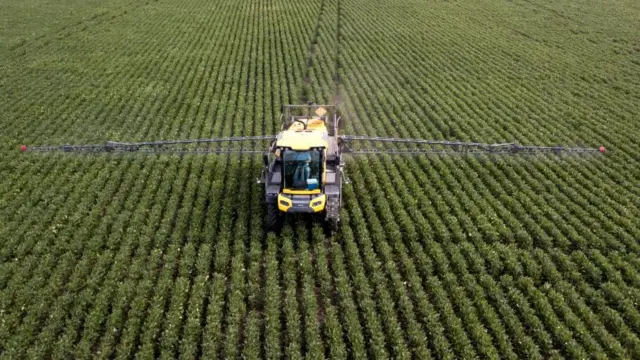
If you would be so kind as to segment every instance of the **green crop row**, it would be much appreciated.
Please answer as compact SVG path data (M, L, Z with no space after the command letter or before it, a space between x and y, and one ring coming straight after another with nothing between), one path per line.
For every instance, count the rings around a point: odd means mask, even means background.
M605 8L588 3L483 0L472 2L322 0L228 1L107 1L95 6L68 0L51 5L10 0L0 5L0 38L8 39L0 45L0 223L0 358L272 358L416 358L534 358L640 358L640 222L637 102L640 98L635 21L640 10L632 0L622 0ZM262 164L258 157L231 155L91 155L18 153L17 146L275 134L280 128L280 105L308 102L340 104L346 134L528 144L608 147L609 153L584 156L416 156L370 155L348 158L339 231L329 235L316 217L288 217L280 234L265 231L264 189L254 183Z

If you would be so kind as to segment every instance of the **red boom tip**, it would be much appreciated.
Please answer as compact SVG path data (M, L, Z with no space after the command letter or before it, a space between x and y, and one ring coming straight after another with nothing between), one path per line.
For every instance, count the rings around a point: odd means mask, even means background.
M23 152L25 152L27 150L27 146L25 145L21 145L20 147L20 151Z
M606 150L607 149L603 146L602 145L599 149L601 153L604 153Z

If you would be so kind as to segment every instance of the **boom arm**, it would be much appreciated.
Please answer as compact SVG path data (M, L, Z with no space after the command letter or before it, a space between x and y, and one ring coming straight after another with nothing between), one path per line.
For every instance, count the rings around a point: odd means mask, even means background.
M179 145L183 145L221 143L240 143L248 141L276 140L274 135L262 136L229 137L221 138L195 139L173 140L165 140L141 142L118 142L108 141L104 144L72 145L46 146L28 147L24 145L20 148L22 152L53 152L57 151L66 152L84 152L88 153L107 152L135 152L158 153L183 154L236 153L262 153L265 149L224 148L176 148L171 146Z
M394 154L426 154L430 153L435 154L470 153L476 154L483 153L515 154L518 153L526 154L545 153L595 153L599 152L603 153L607 150L603 147L597 148L569 147L563 146L542 146L520 145L516 143L495 143L493 144L485 143L434 140L403 138L375 137L370 137L354 135L340 135L342 153L349 154L389 153ZM396 148L387 148L379 146L372 148L360 148L354 149L352 146L354 142L365 142L365 140L374 144L387 143L418 145L423 145L426 147Z

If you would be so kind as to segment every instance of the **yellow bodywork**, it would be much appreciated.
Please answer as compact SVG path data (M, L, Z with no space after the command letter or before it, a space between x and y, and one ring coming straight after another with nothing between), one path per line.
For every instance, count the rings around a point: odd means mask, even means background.
M309 207L315 212L319 212L325 210L326 199L326 195L322 193L322 195L314 197L309 201ZM279 193L278 198L278 208L280 211L287 212L293 205L292 200L286 197Z
M283 189L283 193L287 194L298 195L307 195L320 194L321 192L321 190L320 189L308 190L298 190L286 189L287 188Z
M278 206L279 210L285 212L290 208L292 207L292 201L288 198L279 194L278 197Z
M319 212L323 210L324 210L326 201L326 196L327 195L323 194L322 195L314 198L310 201L310 206L314 211L315 212ZM318 203L318 205L314 206L313 205L314 203Z
M304 131L304 125L299 122L294 122L288 129L281 132L278 136L276 146L281 147L288 147L294 150L303 151L315 147L322 147L326 148L328 145L327 141L328 133L327 129L324 123L321 119L310 118L301 120L307 123L307 129Z

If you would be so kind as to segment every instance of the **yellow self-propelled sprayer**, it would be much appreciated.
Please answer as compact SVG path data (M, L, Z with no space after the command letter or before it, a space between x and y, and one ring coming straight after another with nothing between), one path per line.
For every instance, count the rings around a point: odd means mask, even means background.
M525 146L514 143L489 144L469 142L342 135L338 133L341 126L341 118L336 105L316 105L309 103L305 105L283 105L281 132L276 135L154 141L140 142L108 142L99 145L21 146L20 151L27 152L56 151L93 153L98 152L124 153L135 152L193 154L218 154L222 153L255 154L262 153L264 166L258 182L264 184L267 209L267 227L272 230L279 230L285 214L307 213L321 215L330 229L337 228L342 200L342 184L346 181L344 155L380 153L395 154L439 154L446 155L454 153L528 154L545 153L604 153L606 148L588 148L557 146ZM371 148L353 147L357 143L368 143L375 146ZM268 151L256 147L266 141L270 141Z

